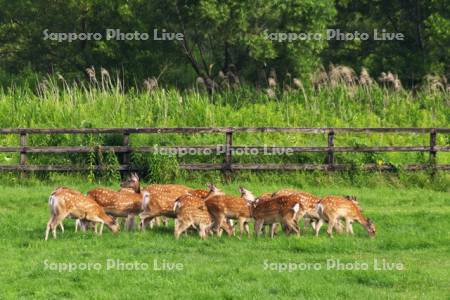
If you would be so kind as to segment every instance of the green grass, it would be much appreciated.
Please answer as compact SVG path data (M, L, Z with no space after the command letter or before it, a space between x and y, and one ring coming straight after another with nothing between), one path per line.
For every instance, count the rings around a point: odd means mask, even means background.
M383 187L376 188L329 185L302 186L303 189L319 195L336 194L353 194L359 197L364 213L374 219L378 232L376 239L370 239L359 225L355 225L355 237L339 236L329 240L323 228L320 238L314 238L309 230L300 239L280 233L276 238L245 239L212 237L203 242L195 233L176 241L173 237L173 226L141 232L122 232L115 237L108 231L101 237L88 233L73 233L73 220L66 220L66 233L58 233L58 239L46 242L42 239L48 218L47 197L56 186L42 185L0 186L0 236L1 240L0 275L0 299L31 298L35 299L86 298L108 299L133 298L243 299L293 298L302 299L445 299L449 294L450 263L449 259L450 205L449 194L430 190ZM101 263L101 271L88 271L60 272L44 269L44 260L54 263ZM283 272L264 270L265 260L272 263L320 263L322 270ZM150 271L105 271L108 258L149 264ZM338 259L342 262L369 263L369 271L348 271L326 270L326 259ZM257 194L286 186L270 181L240 183ZM405 271L373 271L373 258L404 264ZM182 271L153 271L153 260L184 264ZM85 192L94 186L72 182L73 186ZM237 184L222 186L226 192L236 194ZM190 185L201 187L197 182Z

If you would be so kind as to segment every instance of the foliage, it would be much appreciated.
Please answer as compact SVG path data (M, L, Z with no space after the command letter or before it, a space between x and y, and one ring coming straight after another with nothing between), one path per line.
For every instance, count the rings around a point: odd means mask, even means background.
M0 84L33 79L33 72L61 74L67 79L82 79L85 68L92 66L118 71L134 85L146 78L155 76L174 86L191 86L196 76L216 80L220 71L238 73L242 81L265 85L269 70L275 68L282 80L287 72L305 79L320 62L326 66L330 63L350 65L359 71L365 65L373 75L389 70L400 74L400 78L410 86L427 74L449 75L449 7L445 0L421 1L374 1L288 0L266 1L164 0L146 1L136 0L52 1L48 0L32 1L14 1L0 0ZM405 41L364 41L358 40L340 41L317 39L278 42L267 38L266 33L324 33L327 28L337 28L344 32L367 32L372 34L375 29L405 34ZM100 40L76 40L69 43L45 39L45 29L50 33L101 33L104 38ZM149 33L149 40L128 40L106 39L107 28L118 29L123 33ZM184 41L154 40L154 30L184 34Z

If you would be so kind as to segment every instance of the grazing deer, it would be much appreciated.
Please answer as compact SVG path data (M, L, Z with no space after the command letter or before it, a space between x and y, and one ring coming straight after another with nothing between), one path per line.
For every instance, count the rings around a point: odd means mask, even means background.
M240 231L240 238L242 238L244 231L246 232L248 237L250 237L249 222L251 218L250 211L246 201L241 197L226 195L213 185L210 185L210 189L211 193L205 202L207 208L213 219L213 227L215 232L220 236L221 234L221 227L226 228L226 230L229 235L234 233L233 227L225 219L234 219L238 220Z
M139 178L136 174L132 174L132 176L126 181L121 184L122 189L118 192L105 188L96 188L88 192L88 195L94 199L97 203L103 207L106 213L116 217L122 217L126 218L126 223L125 227L129 230L133 228L135 221L135 216L141 212L142 207L143 195L140 190Z
M320 217L315 229L315 235L318 236L321 227L326 220L328 224L327 234L332 238L332 231L340 219L345 219L346 225L346 232L353 235L353 230L352 225L353 221L356 221L363 225L371 237L375 236L376 232L375 224L369 219L363 216L362 211L357 202L348 198L336 196L329 196L322 199L317 206L317 211Z
M212 220L210 215L208 212L204 199L194 196L189 193L178 198L175 202L174 209L177 216L177 221L175 224L175 228L174 232L176 239L184 232L190 227L198 227L199 234L202 239L207 239L208 228L212 225Z
M272 199L275 193L267 192L262 194L256 198L254 196L251 192L241 187L239 190L241 194L241 198L242 196L247 202L255 201L255 205ZM275 224L267 225L262 226L262 232L265 237L266 232L265 227L266 229L266 226L270 227L270 231L269 231L272 236L276 233L277 226L276 222Z
M52 230L53 237L56 239L56 229L59 223L60 225L63 220L69 216L80 220L84 220L96 223L105 224L110 228L113 233L118 233L119 228L114 219L106 214L102 207L95 202L92 198L72 189L62 187L55 190L50 196L48 202L51 216L47 224L45 235L45 240L48 240L49 231Z
M297 200L290 196L280 196L261 202L257 201L248 190L241 187L240 191L244 198L248 204L252 216L255 220L254 230L256 238L260 233L263 225L271 225L276 223L280 223L282 224L299 235L300 233L297 222L297 215L300 210L300 205ZM274 235L274 231L271 229L271 239Z
M274 193L272 197L285 196L291 196L296 198L300 205L300 211L298 215L298 220L299 222L303 217L304 221L304 229L306 230L310 224L314 231L320 217L317 212L316 206L320 202L321 198L306 192L292 189L283 189ZM342 223L338 222L336 225L336 230L340 233L343 229Z
M176 218L176 215L174 211L174 207L176 199L181 196L193 191L191 188L182 185L170 184L165 185L163 184L154 184L148 186L144 188L144 191L148 192L150 196L143 200L140 216L141 220L141 230L145 230L146 225L150 223L154 219L161 216L162 217Z

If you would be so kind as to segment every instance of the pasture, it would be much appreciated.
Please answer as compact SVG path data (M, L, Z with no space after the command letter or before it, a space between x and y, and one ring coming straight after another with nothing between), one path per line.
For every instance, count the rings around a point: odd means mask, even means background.
M448 193L424 189L380 186L372 188L328 185L303 186L303 190L322 196L351 194L357 196L366 215L373 219L377 227L377 237L371 240L361 226L354 224L355 236L336 235L334 239L327 238L324 226L319 237L315 239L310 228L298 238L280 232L272 241L267 237L240 240L236 237L211 237L203 242L194 231L176 241L173 236L173 220L167 228L162 227L150 229L145 232L121 232L115 237L107 228L102 236L95 236L93 232L74 233L74 220L65 220L65 233L58 232L58 240L44 241L44 229L49 216L47 205L48 196L57 185L30 184L17 186L9 185L0 186L0 250L0 299L28 298L41 299L81 298L85 297L101 299L137 298L238 299L295 298L316 299L320 298L341 299L445 299L449 294L450 262L448 256L450 249L450 198ZM228 185L218 184L226 193L237 194L237 186L242 185L256 194L279 189L287 185L256 181L250 182L236 182ZM85 192L95 186L91 184L80 184L67 181L66 185ZM342 270L343 266L333 268L332 263L351 264L355 268L368 266L368 270ZM70 272L53 270L57 267L62 268L71 263L79 268ZM193 187L204 187L198 182L182 182ZM117 261L131 264L125 267L118 266ZM91 270L79 270L85 266Z

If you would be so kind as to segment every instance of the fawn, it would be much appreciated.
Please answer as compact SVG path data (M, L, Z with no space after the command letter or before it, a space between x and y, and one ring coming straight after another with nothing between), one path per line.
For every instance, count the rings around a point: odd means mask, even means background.
M119 228L114 219L106 214L102 207L90 197L72 189L61 187L55 190L50 196L48 202L51 216L47 224L45 235L45 240L48 240L49 231L52 230L53 237L56 239L56 228L66 217L70 216L77 219L97 223L105 224L110 228L113 233L118 233Z
M352 225L353 221L356 221L363 225L371 237L375 236L376 232L375 224L369 219L363 216L362 211L356 199L336 196L329 196L322 199L317 206L317 211L320 217L315 229L315 235L318 236L321 227L325 220L328 222L328 226L327 233L331 238L333 229L341 218L345 219L346 227L346 232L353 235L353 230Z
M121 190L117 192L106 188L96 188L88 192L88 195L93 198L96 202L104 208L105 212L115 217L126 217L126 227L129 231L133 228L135 221L135 216L141 212L142 206L143 196L140 190L139 178L136 174L132 174L130 178L126 181L121 183Z
M251 192L241 187L239 190L248 204L252 216L255 220L254 230L256 238L260 233L263 225L271 225L276 223L280 223L287 227L288 229L294 231L298 236L300 233L297 222L297 216L300 210L300 205L294 197L290 196L280 196L272 198L272 199L260 202L255 199ZM274 234L272 229L270 237L273 238Z
M233 227L227 221L227 219L234 219L238 220L240 231L239 239L243 237L244 229L248 237L250 237L249 222L251 218L250 210L246 202L242 197L226 195L216 187L213 185L209 185L211 193L205 201L206 206L213 219L213 224L212 226L215 232L220 236L221 234L221 228L225 228L228 234L234 234Z

